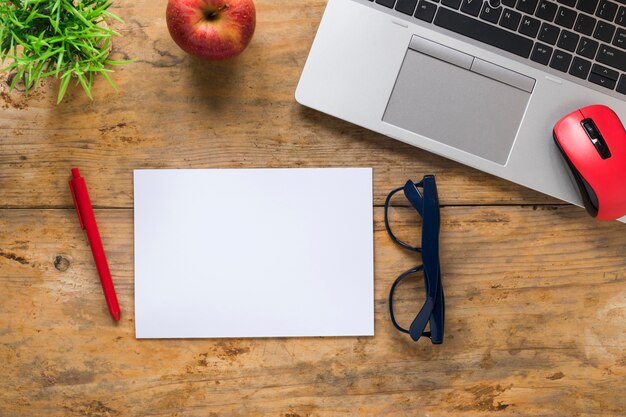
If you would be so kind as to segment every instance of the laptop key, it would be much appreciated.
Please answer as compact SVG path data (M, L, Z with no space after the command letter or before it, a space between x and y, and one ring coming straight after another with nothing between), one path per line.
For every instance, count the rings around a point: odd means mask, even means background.
M572 55L560 50L556 50L553 55L550 63L550 67L558 70L563 72L567 72L572 59Z
M393 8L394 4L395 4L395 0L376 0L376 3L389 8Z
M594 14L595 11L599 0L578 0L578 2L576 6L577 9L590 14Z
M529 14L533 14L537 6L538 0L518 0L517 3L516 9L522 12Z
M623 49L626 49L626 30L619 28L615 36L613 41L613 45Z
M579 57L574 57L569 73L577 78L586 79L589 73L591 66L591 62Z
M502 16L500 20L500 26L510 29L514 31L517 30L522 15L519 13L510 9L504 9Z
M436 5L428 1L424 0L420 0L420 1L415 12L415 17L426 22L431 23L433 20L437 7Z
M576 19L577 13L570 9L561 6L558 10L555 20L555 24L570 29L572 28Z
M624 7L620 7L617 13L617 15L614 22L621 26L625 26L626 28L626 8Z
M603 66L598 64L593 64L592 69L591 67L591 72L598 74L610 79L617 81L619 74L618 72L612 69Z
M562 31L557 44L558 47L566 50L572 52L574 52L579 41L580 36L572 32L566 30L562 30Z
M576 4L576 0L557 0L558 3L563 4L567 6L574 7Z
M414 12L417 4L417 0L398 0L395 7L395 10L399 11L408 15L413 15Z
M547 23L543 23L540 29L538 39L547 43L554 45L558 38L560 32L559 28L553 25Z
M500 28L445 8L440 8L434 20L434 24L441 27L511 53L525 58L529 57L533 44L531 40L515 33L509 32Z
M616 88L617 91L623 94L626 94L626 74L622 74Z
M617 13L618 5L614 3L607 0L601 0L598 7L596 12L596 16L597 16L608 21L612 21Z
M543 20L549 21L551 22L554 18L556 14L557 10L557 6L555 3L549 2L546 0L542 0L537 9L536 16Z
M587 58L592 59L595 57L599 44L598 42L588 38L583 37L580 41L576 53Z
M613 34L615 33L616 27L608 23L602 21L598 21L594 32L593 37L602 41L610 43L613 38Z
M523 34L535 38L539 30L540 26L540 21L531 17L527 16L523 16L519 28L519 32Z
M601 45L599 49L596 57L596 61L622 71L626 71L626 52L606 45Z
M499 19L502 12L502 7L492 8L486 1L481 12L480 18L495 24L497 24Z
M482 0L462 0L462 2L460 10L465 13L467 13L474 16L478 16L481 10L482 2Z
M442 4L444 5L458 10L461 4L461 0L442 0Z
M583 14L579 14L574 26L574 30L585 35L590 36L594 29L596 23L596 19Z
M589 76L588 80L593 83L607 88L613 90L615 86L616 82L616 81L602 76L592 72Z
M546 45L539 43L535 43L530 59L541 64L546 65L550 62L550 58L553 50L552 48Z
M511 8L515 7L517 0L501 0L501 2L504 6L511 7Z

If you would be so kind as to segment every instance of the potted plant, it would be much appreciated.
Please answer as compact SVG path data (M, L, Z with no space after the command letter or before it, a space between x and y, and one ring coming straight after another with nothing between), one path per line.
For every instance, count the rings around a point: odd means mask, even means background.
M0 55L2 64L9 63L2 70L15 74L10 85L11 92L20 79L24 84L26 95L30 89L38 88L44 79L51 77L60 79L57 102L61 102L71 81L81 85L88 97L92 99L91 90L96 76L101 75L116 89L108 73L113 71L106 65L118 65L129 61L115 61L108 58L111 51L111 38L120 34L108 27L107 19L122 20L108 10L112 0L0 0Z

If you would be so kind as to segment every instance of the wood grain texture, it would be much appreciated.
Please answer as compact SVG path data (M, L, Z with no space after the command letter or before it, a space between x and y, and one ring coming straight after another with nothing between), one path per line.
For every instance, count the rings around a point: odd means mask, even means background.
M63 416L274 416L285 417L384 416L624 416L626 407L626 225L593 221L580 209L563 205L548 197L302 107L295 103L294 91L326 2L322 1L258 0L258 30L248 50L232 62L204 63L186 56L170 39L164 21L165 2L115 0L114 11L126 20L112 25L124 35L115 41L113 57L137 59L112 75L120 90L116 94L100 79L91 103L79 89L70 89L62 105L55 105L57 84L50 83L27 99L18 91L9 94L5 74L0 76L0 387L0 417ZM376 336L372 338L316 338L204 340L135 340L133 318L133 277L132 172L133 168L270 167L317 167L374 166ZM443 204L441 245L447 312L446 343L436 347L424 341L415 344L393 329L388 317L387 292L394 277L420 261L391 243L384 230L381 205L388 190L428 173L436 174ZM70 166L79 166L86 175L123 312L119 325L111 324L85 236L78 226L67 184ZM401 320L409 320L422 293L416 281L401 286L396 302ZM392 211L402 236L417 236L419 224L408 208L396 207Z
M442 211L442 264L447 308L445 344L436 347L424 340L416 344L394 330L388 318L386 295L394 277L420 261L391 243L385 232L380 208L375 209L375 279L376 337L203 340L138 340L134 339L132 209L97 210L122 309L122 321L116 327L108 316L86 240L71 210L0 210L0 287L7 296L0 305L0 355L4 376L0 381L0 416L64 415L71 416L449 416L472 415L575 416L623 416L626 412L626 226L593 221L577 208L548 206L539 208L509 206L505 207L449 207ZM397 303L401 319L408 320L422 293L416 281L399 287ZM401 235L409 237L419 231L419 222L407 208L394 208L393 213Z
M257 2L258 24L255 36L247 51L235 60L221 63L202 62L188 56L169 39L164 16L165 2L115 1L114 11L126 20L112 25L124 35L115 40L113 57L134 58L138 62L118 68L112 76L121 91L116 94L103 79L97 82L93 92L95 99L92 103L79 88L71 88L62 105L55 105L57 84L52 83L26 100L20 92L7 93L6 76L0 79L0 165L0 208L58 208L72 206L66 191L67 170L73 165L79 166L88 179L94 205L101 207L132 207L132 169L148 167L172 168L193 167L269 167L370 166L375 168L375 200L379 205L390 188L427 173L437 174L441 185L441 197L444 204L516 204L557 203L551 198L303 107L294 101L295 89L325 5L323 0L297 2L285 0Z

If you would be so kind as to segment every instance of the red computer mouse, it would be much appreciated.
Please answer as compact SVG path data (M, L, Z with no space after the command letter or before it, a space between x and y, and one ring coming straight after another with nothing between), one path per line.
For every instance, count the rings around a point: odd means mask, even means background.
M602 105L592 105L575 111L558 121L554 128L553 135L555 142L561 151L571 170L582 195L585 207L590 215L601 220L613 220L626 216L626 132L619 118L609 107Z

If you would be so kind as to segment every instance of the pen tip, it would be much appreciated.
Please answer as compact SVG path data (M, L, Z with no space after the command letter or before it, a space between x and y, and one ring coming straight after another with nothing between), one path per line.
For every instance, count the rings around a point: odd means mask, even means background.
M79 169L75 167L71 169L72 174L74 178L80 177Z
M117 311L111 312L111 314L112 316L115 321L119 321L121 317L121 314L119 310Z

